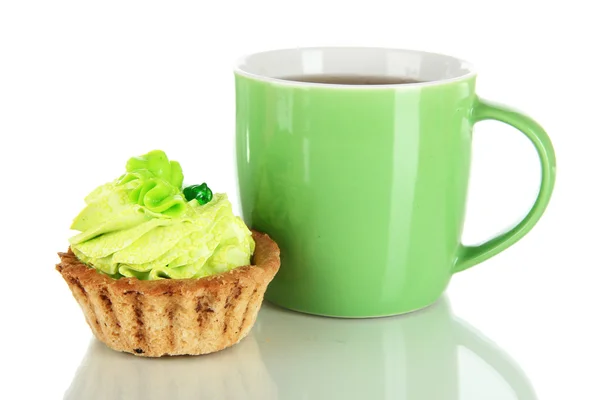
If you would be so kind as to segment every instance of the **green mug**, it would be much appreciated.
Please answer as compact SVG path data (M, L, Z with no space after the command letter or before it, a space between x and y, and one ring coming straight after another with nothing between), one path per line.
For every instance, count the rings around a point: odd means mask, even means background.
M555 181L555 156L551 141L541 126L530 118L510 108L480 99L475 92L476 74L470 64L453 57L425 52L394 49L393 48L299 48L258 53L241 59L235 70L236 96L236 142L238 178L243 218L248 225L271 236L281 247L281 269L267 290L266 297L271 303L297 311L335 317L369 317L401 314L429 306L441 296L453 274L471 267L503 251L523 237L537 223L549 202ZM537 199L525 218L510 230L478 246L465 246L461 242L465 213L471 154L473 124L488 119L502 121L521 131L535 146L541 162L541 185ZM369 84L367 77L374 77L378 84Z

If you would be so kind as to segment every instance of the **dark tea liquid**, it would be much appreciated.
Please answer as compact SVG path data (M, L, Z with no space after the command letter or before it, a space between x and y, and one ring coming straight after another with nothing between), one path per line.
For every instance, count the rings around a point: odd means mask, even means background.
M302 75L282 77L281 79L291 81L311 83L348 85L381 85L404 84L416 83L423 82L414 79L405 77L358 75L338 75L316 74L314 75Z

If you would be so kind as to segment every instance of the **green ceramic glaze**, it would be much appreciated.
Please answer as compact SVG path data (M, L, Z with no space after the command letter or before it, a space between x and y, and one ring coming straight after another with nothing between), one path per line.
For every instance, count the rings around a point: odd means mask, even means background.
M432 304L444 291L453 273L466 269L504 250L524 236L538 221L549 201L555 177L555 156L550 140L542 128L527 116L510 109L481 100L475 93L475 73L458 63L457 75L419 84L375 86L326 85L279 80L269 63L294 66L295 58L282 53L278 58L249 59L236 70L237 118L237 163L243 215L247 224L272 236L281 248L282 267L268 289L266 298L277 305L304 312L338 317L362 317L391 315L412 311ZM473 125L483 119L496 119L518 128L533 142L539 154L542 167L542 183L537 201L527 216L513 229L479 246L469 247L461 245L469 175ZM430 74L444 62L416 52L424 55L417 74ZM328 49L323 49L321 63L324 72L334 68ZM266 63L263 74L257 63ZM299 62L308 59L303 53Z

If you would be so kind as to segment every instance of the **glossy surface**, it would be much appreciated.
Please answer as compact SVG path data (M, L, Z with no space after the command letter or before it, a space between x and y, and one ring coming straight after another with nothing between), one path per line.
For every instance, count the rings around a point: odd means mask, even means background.
M128 364L95 359L104 355L89 348L91 334L79 308L54 268L58 252L67 248L68 223L82 205L82 197L107 173L107 163L157 146L182 163L188 183L208 182L211 189L227 193L237 214L240 209L234 165L234 82L229 67L239 55L282 46L346 43L419 46L467 57L481 67L477 85L479 95L521 106L545 127L554 142L558 159L558 176L551 202L537 226L514 246L468 271L454 275L446 291L456 318L496 343L502 351L490 350L500 358L506 352L523 370L540 400L600 400L600 284L600 208L599 115L598 40L600 33L595 1L537 3L514 0L492 3L471 0L394 2L378 0L357 4L339 1L310 0L296 4L272 1L242 2L85 2L79 1L0 1L0 93L0 141L2 145L2 243L5 283L0 291L3 314L0 335L3 345L0 400L59 400L75 382L98 383L100 395L120 390L123 399L140 400L164 381L177 383L167 400L227 399L242 380L257 400L263 392L254 382L263 382L283 393L303 379L293 372L312 368L334 386L361 385L379 390L382 381L423 374L422 366L435 364L432 360L407 366L391 357L385 369L371 367L386 349L397 355L392 339L379 333L369 349L351 341L361 351L351 358L352 349L329 338L330 352L315 344L325 328L302 335L302 324L294 324L293 340L308 345L304 353L296 342L290 355L283 344L287 339L262 322L265 307L258 320L264 342L242 341L232 356L168 360L176 363ZM533 204L539 185L539 161L525 137L504 124L484 121L475 126L467 211L463 241L475 244L519 220ZM458 359L459 400L522 400L487 362L461 347ZM268 359L257 360L256 348L276 343ZM350 363L364 371L359 380L343 376ZM278 371L265 380L260 363ZM398 400L443 400L415 396L398 396ZM315 395L305 400L336 400L335 396ZM29 195L33 182L43 197ZM26 274L32 279L13 281L10 277ZM177 363L188 360L187 368L176 368ZM305 380L303 391L310 391L311 381ZM253 399L251 393L234 400ZM358 400L379 400L365 395ZM380 355L368 358L368 350ZM339 366L330 362L339 356ZM350 324L339 335L352 330Z
M247 225L271 234L282 249L282 268L267 290L267 298L278 305L314 314L345 317L385 316L412 311L433 303L444 291L453 273L467 268L503 250L522 237L538 220L548 202L554 180L554 155L549 139L538 125L521 114L478 100L475 94L475 75L470 73L445 81L381 87L329 85L279 81L270 76L264 78L236 72L237 116L237 164L243 215ZM461 243L470 165L472 130L474 122L489 118L504 121L523 131L534 143L540 154L544 173L540 197L530 214L513 230L479 247L464 247ZM415 79L423 78L419 74L442 69L437 65L429 68L421 64Z
M218 353L199 357L178 357L148 360L112 351L93 339L64 396L65 400L86 399L190 399L194 398L283 400L306 399L449 400L474 399L535 399L536 395L527 378L510 357L485 337L452 314L445 298L430 308L405 316L355 321L325 318L286 311L265 303L251 334L237 345Z

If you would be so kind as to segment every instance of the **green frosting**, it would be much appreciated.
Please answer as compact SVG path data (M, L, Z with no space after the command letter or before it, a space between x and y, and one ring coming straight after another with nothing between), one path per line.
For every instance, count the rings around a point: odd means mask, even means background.
M181 192L181 187L183 180L183 174L180 164L175 161L169 161L165 153L159 150L155 150L143 156L130 158L126 166L127 173L118 180L118 185L130 185L129 199L133 202L146 208L151 211L177 217L183 214L185 210L185 200Z
M140 157L131 158L126 165L126 173L114 181L98 187L85 198L87 205L74 220L71 228L80 232L69 240L72 250L81 261L114 278L131 277L147 280L166 278L178 279L203 277L227 271L239 266L248 265L255 245L250 232L242 220L234 215L226 195L217 193L205 206L195 199L187 202L182 192L183 172L178 162L168 160L164 152L157 150Z

